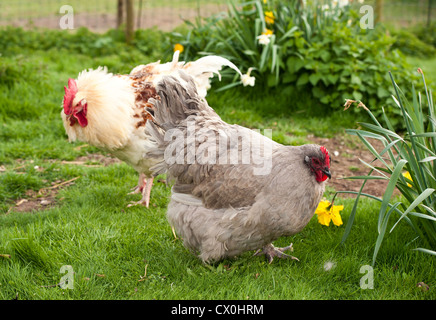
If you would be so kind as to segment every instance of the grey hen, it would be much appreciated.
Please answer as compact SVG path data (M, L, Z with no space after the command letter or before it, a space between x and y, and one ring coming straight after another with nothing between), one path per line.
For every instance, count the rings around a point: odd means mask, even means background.
M148 156L163 160L151 168L155 175L166 173L174 180L167 216L171 225L183 239L185 247L197 252L204 262L218 261L227 257L233 257L247 251L259 249L256 254L265 254L271 264L274 256L295 258L282 252L293 247L275 248L271 242L280 237L296 234L305 227L313 215L325 189L326 179L330 177L330 158L327 150L319 145L284 146L275 142L256 131L224 122L197 93L191 77L180 72L181 78L189 84L182 86L175 77L164 77L156 88L161 100L154 100L156 123L147 122L147 129L157 142L158 148L149 152Z

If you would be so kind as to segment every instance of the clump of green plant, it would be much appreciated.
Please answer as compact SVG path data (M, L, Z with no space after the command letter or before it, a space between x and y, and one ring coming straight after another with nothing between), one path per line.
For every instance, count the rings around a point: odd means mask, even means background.
M165 40L165 33L157 29L137 30L135 33L135 38L130 47L125 44L125 34L122 30L116 29L111 29L103 34L94 33L86 28L80 28L71 32L64 30L43 30L25 30L21 28L9 27L0 28L0 51L3 57L13 57L17 55L26 55L31 53L36 50L43 50L45 51L54 49L62 51L66 54L81 54L89 56L101 57L118 55L124 63L144 63L150 61L144 61L144 54L155 61L162 58L162 52L164 47L169 46Z
M432 44L424 42L413 33L407 30L392 30L391 33L395 40L393 47L398 49L405 54L422 58L428 58L432 57L436 55L436 48Z
M364 145L373 155L380 165L365 163L370 170L367 176L358 176L350 178L363 180L362 186L359 192L340 191L337 193L356 193L357 197L344 233L343 242L347 237L353 224L360 196L366 196L381 202L378 220L378 235L373 256L373 263L375 263L377 255L387 231L392 232L400 221L405 221L413 228L423 246L416 249L436 256L436 113L436 106L433 101L432 92L427 88L422 70L418 68L425 90L425 98L412 87L412 93L413 101L409 101L389 73L396 95L393 99L401 113L406 131L402 133L396 132L388 116L382 107L383 120L379 120L374 116L373 112L360 102L358 106L363 107L371 118L373 123L358 123L364 129L351 129L345 130L350 134L358 136ZM365 183L372 179L389 180L383 197L379 198L362 192ZM369 139L377 139L383 143L383 150L377 150L371 143ZM395 188L401 192L402 196L394 204L390 203ZM388 224L395 214L399 217L388 231ZM356 101L347 101L347 107Z
M425 43L429 45L432 45L435 49L436 47L436 22L434 22L430 25L418 25L412 28L411 27L411 32L416 35L416 37Z
M391 122L395 127L401 124L401 116L390 98L391 92L385 89L391 83L386 71L396 72L399 85L406 84L409 79L418 78L409 71L410 69L400 51L391 49L394 39L386 34L385 29L362 30L359 25L359 15L347 6L341 7L332 1L309 1L305 4L300 1L268 1L254 0L237 4L233 2L229 5L228 13L208 19L203 23L197 21L184 39L182 34L176 34L174 40L186 46L185 59L193 59L204 54L216 54L226 57L243 70L253 69L250 75L255 76L257 86L267 86L296 87L302 92L310 92L326 109L337 110L347 98L367 101L371 105L384 105L387 114L392 116ZM375 116L381 115L375 110Z

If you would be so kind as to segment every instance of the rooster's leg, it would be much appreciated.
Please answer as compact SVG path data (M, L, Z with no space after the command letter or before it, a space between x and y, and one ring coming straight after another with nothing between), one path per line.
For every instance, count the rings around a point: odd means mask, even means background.
M141 173L140 173L138 181L138 185L132 189L132 192L128 193L129 195L134 194L142 193L143 190L146 182L146 179L145 174Z
M138 183L138 187L143 196L141 200L137 202L130 203L128 206L129 207L137 205L143 205L147 207L148 209L149 205L151 189L153 184L153 178L146 178L144 174L143 176L142 183L140 182Z
M143 187L142 193L143 197L141 201L144 203L147 208L149 207L150 195L153 183L153 178L147 178L145 184L144 189Z
M274 257L283 258L291 258L291 259L299 261L299 259L295 257L285 254L284 251L288 250L293 251L292 242L289 246L281 248L277 248L270 244L267 245L261 249L257 250L254 255L257 256L264 254L268 260L269 263L272 263Z

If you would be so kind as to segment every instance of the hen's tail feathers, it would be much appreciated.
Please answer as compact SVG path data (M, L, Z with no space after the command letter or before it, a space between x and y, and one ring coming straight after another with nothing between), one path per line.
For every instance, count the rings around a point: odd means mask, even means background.
M201 98L198 93L192 77L179 69L178 74L180 80L172 76L164 76L158 84L156 88L161 100L152 100L154 107L155 119L165 130L176 127L181 122L191 115L197 115L218 117L214 110L210 108L205 99Z
M164 76L157 86L157 92L161 100L152 99L148 100L154 105L154 121L147 121L146 128L148 132L157 143L157 147L148 151L145 157L164 159L165 148L172 141L165 141L165 135L168 130L175 128L190 116L219 117L212 108L208 106L207 102L198 95L193 78L181 70L178 71L181 81L172 76ZM166 170L165 159L159 163L151 168L154 175L163 174Z

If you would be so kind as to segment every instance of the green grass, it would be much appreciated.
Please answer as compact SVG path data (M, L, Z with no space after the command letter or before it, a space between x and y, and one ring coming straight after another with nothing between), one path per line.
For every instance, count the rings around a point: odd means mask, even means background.
M415 68L421 68L423 71L427 80L433 85L433 89L436 85L436 72L435 74L436 66L436 57L434 57L430 59L422 59L414 57L407 57L407 62Z
M127 48L118 55L110 54L95 57L63 49L32 50L24 46L20 51L4 49L0 65L0 167L0 254L8 254L10 258L0 256L0 299L45 299L328 299L418 299L435 300L435 258L413 250L415 233L404 223L385 240L374 269L374 289L360 289L360 268L371 263L376 235L378 203L363 199L347 243L340 245L344 227L326 227L319 224L315 216L302 232L292 237L278 239L274 245L283 246L294 243L294 254L302 261L278 260L268 265L263 257L253 257L250 251L237 258L208 266L184 248L180 239L175 239L165 216L170 190L163 182L156 182L152 192L150 209L139 207L126 208L129 201L138 200L140 195L126 195L137 182L137 174L125 164L116 164L105 167L88 167L62 163L99 150L92 147L77 148L81 143L69 144L59 117L64 86L69 77L75 77L82 69L108 63L118 72L126 72L136 64L150 62L149 57L140 55ZM261 129L273 128L273 138L281 143L298 144L310 142L309 135L332 137L356 123L352 113L328 113L314 106L307 93L288 90L268 91L239 87L231 90L217 93L212 90L208 96L209 103L228 122ZM22 213L10 208L17 199L26 198L26 191L50 187L55 181L66 181L77 177L74 185L59 189L56 206L44 211ZM74 271L74 290L62 289L56 286L61 279L60 267L70 264ZM344 204L343 219L346 226L354 199L339 199L335 204ZM424 291L416 286L421 281L429 285L431 290ZM329 271L324 271L324 265L331 262L334 267Z
M320 226L314 218L299 235L277 240L274 244L284 246L293 241L296 256L302 261L279 260L268 266L263 257L255 257L249 252L234 260L227 260L211 266L204 265L183 247L180 240L175 240L165 217L165 208L169 191L163 184L157 184L153 190L152 203L158 206L148 211L141 208L124 209L126 204L124 194L135 178L125 165L103 169L90 170L88 177L62 193L67 198L61 207L34 214L14 214L0 217L2 242L0 252L10 253L12 258L0 260L0 299L10 299L18 295L20 299L298 299L434 299L435 265L426 255L403 249L414 236L409 229L403 228L396 231L385 244L374 272L374 289L361 289L359 285L361 277L360 268L371 262L372 248L369 244L374 242L376 222L375 216L360 216L355 223L355 229L345 245L339 245L344 228ZM74 290L64 290L58 287L46 287L58 284L62 275L59 271L62 265L71 265L74 270ZM373 203L366 201L360 209L370 215L378 210ZM345 224L353 201L343 201L346 207L344 217ZM422 291L415 285L422 281L431 286L429 291ZM334 263L331 271L324 271L324 265L329 262ZM145 280L139 281L144 274L146 264L147 270Z

